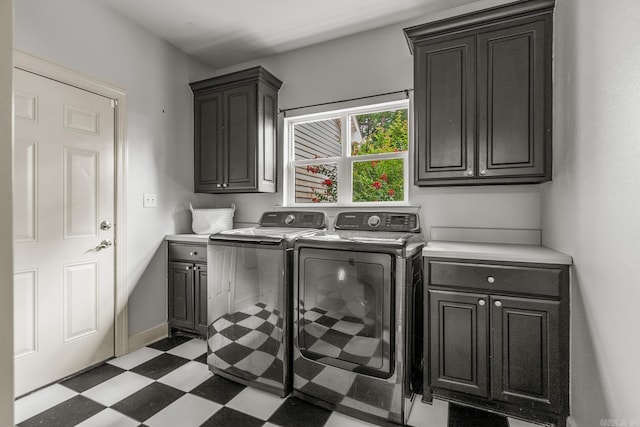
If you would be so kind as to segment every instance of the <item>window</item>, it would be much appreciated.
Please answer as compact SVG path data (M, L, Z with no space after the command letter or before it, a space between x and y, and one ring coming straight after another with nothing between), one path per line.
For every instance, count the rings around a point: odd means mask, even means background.
M285 119L285 138L287 170L285 174L285 204L299 206L321 204L348 205L406 203L408 195L408 100L308 115Z

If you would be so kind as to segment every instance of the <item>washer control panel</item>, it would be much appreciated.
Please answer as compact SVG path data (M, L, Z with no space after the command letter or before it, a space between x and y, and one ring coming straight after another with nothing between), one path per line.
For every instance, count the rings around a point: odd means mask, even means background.
M300 228L311 228L320 229L326 227L325 218L325 214L321 212L297 211L273 211L263 213L259 223L260 226L265 227L277 227Z
M378 231L420 232L420 228L418 215L414 213L396 212L363 212L357 211L355 212L342 212L337 215L334 224L334 229L353 230Z

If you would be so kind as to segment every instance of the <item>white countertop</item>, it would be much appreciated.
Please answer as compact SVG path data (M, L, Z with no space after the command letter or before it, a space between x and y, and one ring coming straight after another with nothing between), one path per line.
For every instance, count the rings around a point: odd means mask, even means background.
M424 257L451 258L496 261L571 265L572 263L572 257L568 255L540 245L511 244L491 243L461 242L442 241L429 241L425 246L422 253Z
M173 235L166 235L165 240L169 241L184 242L207 243L209 236L208 234L177 234Z

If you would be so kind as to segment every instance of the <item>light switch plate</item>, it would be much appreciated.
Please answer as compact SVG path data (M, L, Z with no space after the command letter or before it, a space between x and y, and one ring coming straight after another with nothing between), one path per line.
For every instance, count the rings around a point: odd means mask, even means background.
M153 208L157 207L157 194L148 193L144 193L143 196L143 207L146 208Z

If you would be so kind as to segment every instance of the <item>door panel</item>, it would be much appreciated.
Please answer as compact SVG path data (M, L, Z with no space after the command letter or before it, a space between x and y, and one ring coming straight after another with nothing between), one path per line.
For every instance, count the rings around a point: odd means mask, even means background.
M250 85L227 90L224 92L226 147L226 157L228 161L227 179L228 189L255 188L255 175L256 171L255 164L257 160L256 141L257 124L256 103L256 85Z
M484 397L488 397L487 360L487 342L488 338L487 313L487 295L451 292L429 290L430 301L431 365L431 386L462 392ZM485 301L481 306L479 301Z
M112 357L114 353L114 294L115 246L96 249L102 240L114 241L114 230L99 230L100 221L114 222L114 148L114 111L110 99L17 69L14 73L16 106L15 131L16 139L14 193L17 201L14 206L15 335L16 339L15 392L20 395Z
M530 298L492 297L492 311L493 345L492 398L499 400L526 405L547 405L551 402L560 402L561 364L558 352L549 350L559 348L559 318L560 302L541 300Z
M98 266L97 262L91 262L79 264L64 266L64 279L63 288L64 302L63 306L64 326L64 341L67 342L96 332L98 323L98 286L99 282L98 273Z
M469 178L468 171L473 175L475 154L475 84L474 80L475 44L475 37L459 37L453 39L435 42L417 46L416 54L417 58L416 81L417 92L416 107L417 132L416 139L416 184L422 180L435 179Z
M189 263L177 262L171 262L169 266L168 297L169 322L171 327L181 327L190 329L194 329L194 278L193 265Z
M22 309L14 313L15 330L14 333L14 347L15 357L17 358L37 352L37 334L38 330L37 319L37 270L16 272L14 276L14 296L15 306Z
M198 305L195 308L196 330L205 337L207 333L207 303L208 305L207 296L207 268L206 264L196 264L195 277L195 292L197 296Z
M14 146L14 188L13 203L15 211L20 213L20 216L14 216L14 242L17 243L37 240L37 221L38 213L37 188L38 178L37 174L38 142L22 138L16 138Z
M195 103L195 138L197 142L194 147L195 163L195 191L207 191L216 189L224 183L224 148L222 118L222 92L216 92L208 94L197 95Z
M96 237L99 223L97 200L99 192L99 183L98 162L99 152L69 148L64 148L63 175L63 221L64 225L63 238L66 239L84 237Z
M483 33L478 36L478 146L480 177L519 175L540 175L544 173L544 143L547 133L545 128L544 107L546 100L544 52L545 48L544 20L529 24Z

